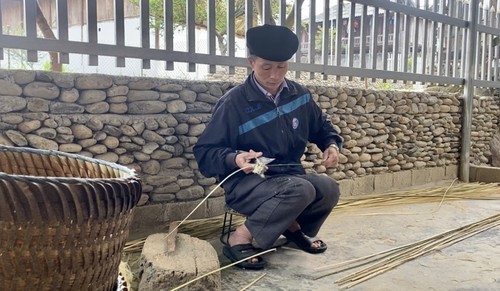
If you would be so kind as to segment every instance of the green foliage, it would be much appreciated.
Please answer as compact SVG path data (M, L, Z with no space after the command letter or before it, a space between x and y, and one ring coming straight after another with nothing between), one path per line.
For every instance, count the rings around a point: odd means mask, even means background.
M316 48L320 48L322 47L323 37L323 27L321 26L319 26L317 30L317 34L315 40L315 44ZM333 45L335 45L336 29L334 28L329 28L329 45L333 43Z
M227 54L227 43L226 43L228 10L227 7L228 0L214 0L215 10L215 33L218 43L221 55ZM155 47L159 48L159 36L164 32L164 0L149 0L150 11L149 18L150 27L155 31ZM187 0L172 0L172 10L173 24L174 28L185 27L187 23ZM206 28L208 25L208 0L197 0L192 3L194 3L194 25L198 28ZM234 13L235 31L236 35L245 35L245 6L246 0L234 0ZM277 22L279 17L279 9L280 1L272 0L271 5L272 17L271 21ZM259 14L259 7L263 2L254 1L254 23ZM140 7L141 0L129 0L131 4ZM286 11L287 15L290 14L293 6L287 4ZM303 1L299 1L300 7Z
M150 10L150 24L152 28L162 30L164 29L164 9L163 4L164 0L149 0ZM227 30L227 0L215 0L215 12L216 30L218 34L224 35ZM174 26L185 26L187 17L186 12L187 0L172 0L172 11ZM207 0L195 0L195 25L199 27L206 27L208 22L207 5ZM245 7L245 0L234 0L236 23L240 22L244 24ZM279 14L279 1L271 1L272 16L275 22L278 22ZM237 34L244 34L244 25L240 27L236 24ZM136 5L138 8L140 5L140 0L129 0L131 4ZM291 4L286 6L286 14L288 15L292 8ZM258 15L257 7L254 4L254 15Z
M394 90L394 86L393 83L389 82L381 82L376 84L376 88L377 90L390 91Z
M163 0L149 0L150 8L150 26L155 29L164 30L164 13ZM187 0L173 0L172 5L172 11L174 26L185 26L187 17L186 12ZM216 23L216 31L226 31L226 13L227 15L226 1L219 0L215 1ZM195 3L195 25L205 27L207 24L207 0L197 0ZM236 7L244 7L244 0L236 0L235 3ZM140 0L129 0L132 5L140 6Z
M44 63L43 61L42 68L45 71L51 71L51 65L50 61L45 61Z
M42 70L47 71L52 71L52 65L50 59L49 57L49 59L43 62L42 65ZM68 68L65 64L61 64L61 72L69 72Z
M410 71L413 69L413 58L409 57L408 56L407 63L407 70Z
M150 27L154 28L155 29L163 29L164 10L163 9L163 0L150 0L149 2L150 16ZM140 0L129 0L130 3L138 7L140 7Z

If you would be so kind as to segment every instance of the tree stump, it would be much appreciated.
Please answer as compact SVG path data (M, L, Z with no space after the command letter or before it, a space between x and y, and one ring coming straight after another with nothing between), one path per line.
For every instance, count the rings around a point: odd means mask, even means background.
M177 234L175 245L175 250L169 252L167 241L166 234L153 234L146 239L141 256L142 274L141 280L139 286L139 290L144 291L170 290L183 284L195 278L208 273L219 268L219 262L217 253L213 247L206 241L195 238L185 234ZM219 271L208 276L196 281L181 290L221 290L221 276Z

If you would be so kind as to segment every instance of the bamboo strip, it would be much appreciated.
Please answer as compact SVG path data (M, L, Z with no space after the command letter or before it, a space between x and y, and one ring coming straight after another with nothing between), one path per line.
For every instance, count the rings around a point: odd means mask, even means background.
M243 287L240 291L242 291L246 290L252 286L257 282L262 279L266 274L267 276L267 273L265 273L263 274L251 282L247 285Z
M233 172L225 178L203 199L202 200L183 220L179 223L177 225L174 229L170 230L170 232L165 235L165 238L167 238L179 228L195 211L212 195L214 191L224 183L229 178L237 173L250 167L251 166L247 166L249 167L241 168Z
M269 249L265 251L256 254L235 262L222 267L195 278L171 290L172 291L178 290L182 288L187 286L196 281L212 274L228 268L248 260L249 259L257 257L277 250L274 247L273 249Z
M436 249L448 246L484 230L478 229L474 233L458 234L440 239L440 235L392 249L368 256L333 265L318 268L319 271L326 271L315 279L336 273L343 272L350 269L371 264L369 267L341 279L335 283L346 288L351 287L383 273L404 263ZM473 199L498 200L500 197L494 197L493 194L499 193L500 189L497 184L480 184L476 183L460 184L452 187L454 182L449 187L435 187L424 189L406 190L374 195L365 195L357 197L343 198L334 212L345 211L354 209L395 205L414 203L434 202L439 201L439 205L435 212L440 208L444 200ZM197 236L213 237L214 233L219 232L222 221L222 216L212 218L187 221L187 216L177 231ZM145 238L128 242L125 251L130 252L140 251L145 241ZM206 274L178 287L174 290L184 287L199 279L239 263L239 261ZM451 230L441 235L450 235L455 230ZM239 223L243 223L244 217L234 217L240 219Z
M398 251L392 252L384 258L373 264L363 269L352 274L339 279L335 282L342 287L349 288L396 267L406 262L426 254L432 251L446 247L468 238L479 233L500 225L500 213L477 222L460 227L431 237L417 242L393 249ZM349 266L349 262L359 262L365 259L371 259L374 255L334 265L331 267L337 267L343 265L347 265L344 269L336 270L332 272L315 277L317 279L334 273L338 273L363 264L360 263L355 266ZM320 268L324 271L325 267Z
M461 230L471 228L468 226L459 228L443 233L434 236L424 240L419 241L415 243L407 245L409 247L405 247L402 251L397 253L396 256L391 256L390 258L375 265L387 266L385 261L392 261L395 257L405 253L411 254L412 252L418 248L423 248L424 250L426 246L431 247L436 245L444 238L451 237L455 233L459 233ZM373 268L374 264L370 267L363 270L370 269L368 268ZM481 229L477 231L483 231ZM343 277L346 278L348 277Z
M379 194L375 194L341 198L341 200L335 208L334 213L336 214L354 209L379 207L415 203L426 203L441 201L440 205L445 201L469 199L478 200L500 200L499 196L492 195L500 193L500 188L497 184L465 183L457 184L451 188L455 181L449 186L441 186L389 192ZM201 239L206 239L213 238L215 234L219 232L223 220L223 216L218 216L206 219L186 220L180 225L178 231L181 233L185 233ZM134 252L141 251L146 238L141 238L127 243L124 249L125 252ZM234 217L238 225L244 222L244 217ZM432 212L438 211L439 207Z

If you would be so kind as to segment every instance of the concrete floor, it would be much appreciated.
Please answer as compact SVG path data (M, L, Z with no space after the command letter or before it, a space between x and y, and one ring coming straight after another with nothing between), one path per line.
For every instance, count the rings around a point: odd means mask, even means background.
M315 280L314 278L318 273L315 268L345 261L369 255L428 238L441 233L500 213L500 191L497 200L475 200L445 201L439 208L439 203L411 204L334 212L325 223L319 235L330 247L324 254L313 255L288 247L281 247L275 252L263 256L269 265L264 271L250 271L232 267L222 271L222 290L241 290L262 274L267 275L246 290L340 290L335 281L358 270L353 269ZM379 290L500 290L500 227L496 227L466 239L453 245L417 258L355 286L349 289L366 291ZM220 255L221 266L230 263L223 255L221 243L215 239L210 242Z

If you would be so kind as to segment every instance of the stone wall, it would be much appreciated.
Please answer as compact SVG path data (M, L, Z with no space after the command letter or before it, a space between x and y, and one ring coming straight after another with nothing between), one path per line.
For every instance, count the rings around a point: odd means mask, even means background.
M475 97L473 104L473 113L471 139L471 164L476 165L492 165L492 154L490 148L490 142L495 134L499 132L500 120L500 97Z
M202 82L116 76L66 74L46 72L0 70L0 143L10 145L66 151L118 163L136 169L142 178L144 189L141 205L164 203L182 205L179 209L157 215L167 216L181 209L186 210L214 189L215 179L202 177L197 168L192 149L210 116L211 109L221 95L236 84L225 82ZM321 152L312 144L304 155L303 163L307 170L331 175L339 180L370 176L374 174L456 165L460 154L461 102L460 95L440 92L418 92L384 91L318 86L308 86L317 102L330 116L337 129L345 139L339 169L325 169L320 163ZM499 115L498 98L476 98L475 105L471 163L486 164L490 160L489 141L497 129ZM223 190L219 189L208 200L218 205L222 203ZM203 215L210 215L210 210Z

